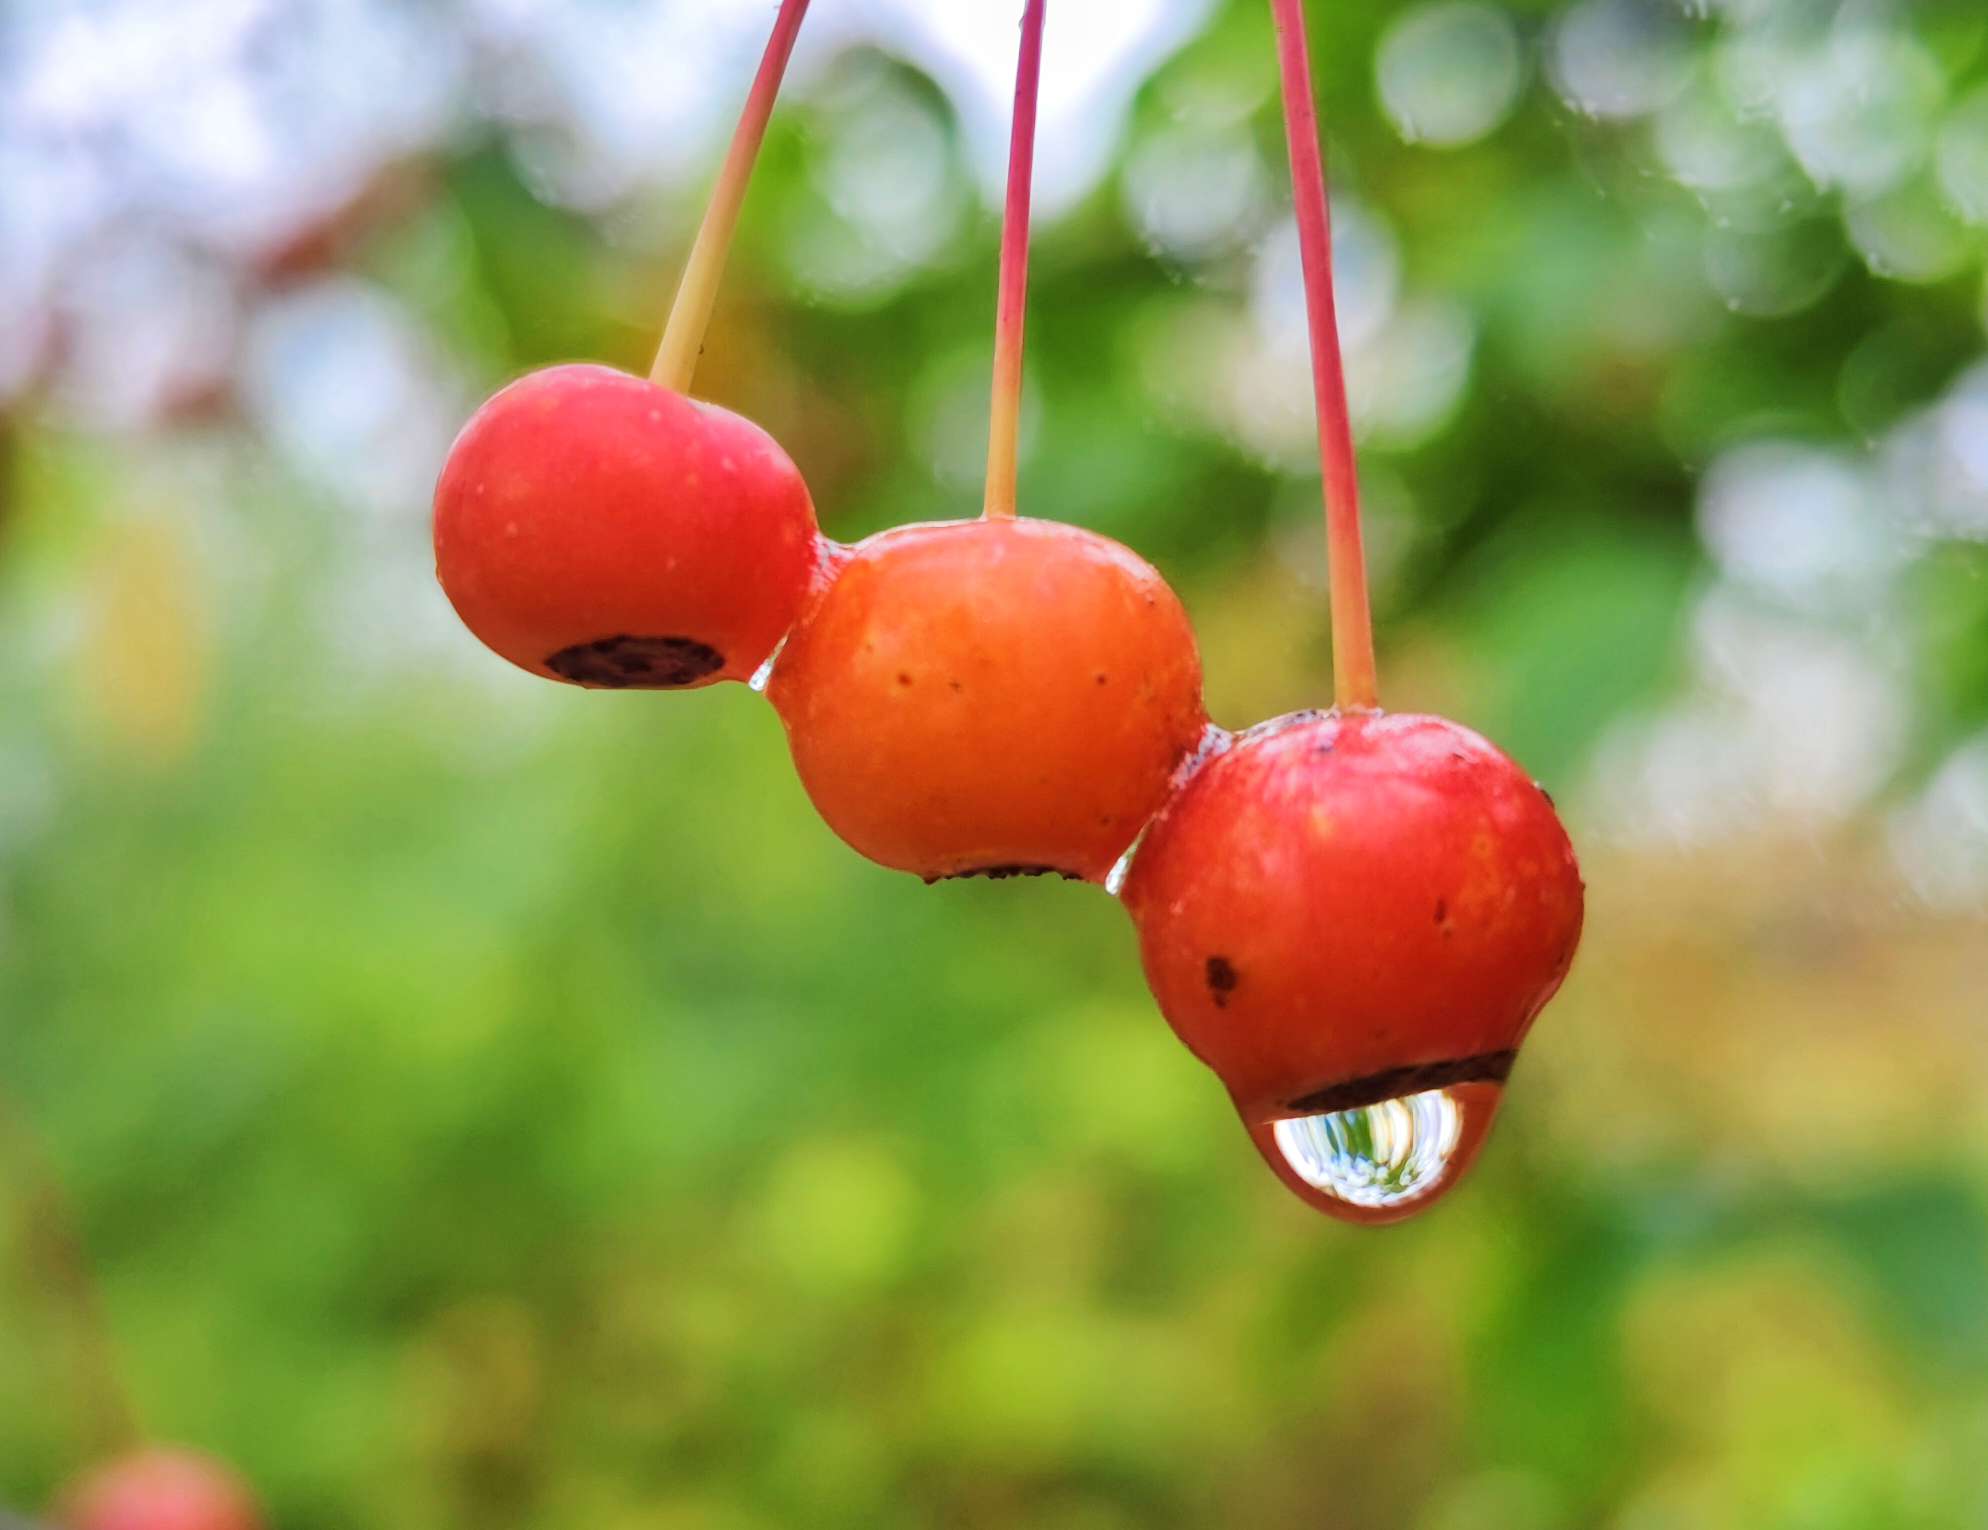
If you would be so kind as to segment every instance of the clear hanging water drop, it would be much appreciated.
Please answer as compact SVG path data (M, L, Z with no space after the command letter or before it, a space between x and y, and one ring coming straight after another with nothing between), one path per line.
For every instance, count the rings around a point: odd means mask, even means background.
M1354 1205L1377 1208L1394 1206L1427 1194L1444 1174L1462 1135L1462 1111L1447 1090L1437 1089L1344 1111L1280 1120L1273 1125L1273 1136L1287 1163L1307 1184Z
M1427 1090L1345 1110L1281 1119L1251 1129L1261 1150L1293 1190L1315 1208L1349 1220L1378 1222L1397 1220L1428 1208L1456 1185L1482 1145L1503 1090L1496 1083L1476 1082Z

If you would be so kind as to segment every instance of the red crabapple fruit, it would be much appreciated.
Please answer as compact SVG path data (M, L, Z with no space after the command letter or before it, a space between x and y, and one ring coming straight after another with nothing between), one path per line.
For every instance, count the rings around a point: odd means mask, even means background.
M1584 890L1570 842L1545 792L1505 755L1472 731L1434 716L1334 713L1296 715L1255 729L1202 767L1153 821L1121 890L1138 931L1145 971L1162 1012L1187 1046L1220 1077L1270 1166L1306 1201L1350 1220L1386 1221L1410 1214L1457 1180L1480 1144L1521 1040L1567 973L1582 926Z
M433 508L438 579L465 625L498 654L533 672L589 687L684 688L751 676L774 649L805 600L817 555L815 512L799 471L767 433L738 415L609 367L579 364L550 367L515 381L481 406L455 441L439 479Z
M206 1456L179 1449L152 1447L118 1458L84 1476L65 1493L56 1511L56 1521L67 1530L262 1530L264 1519L247 1484L233 1470Z

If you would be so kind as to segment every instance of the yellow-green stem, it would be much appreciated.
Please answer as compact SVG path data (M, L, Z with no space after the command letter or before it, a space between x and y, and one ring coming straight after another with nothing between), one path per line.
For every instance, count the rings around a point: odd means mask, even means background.
M689 392L746 191L808 0L783 0L767 46L680 281L650 373L650 381L679 392Z

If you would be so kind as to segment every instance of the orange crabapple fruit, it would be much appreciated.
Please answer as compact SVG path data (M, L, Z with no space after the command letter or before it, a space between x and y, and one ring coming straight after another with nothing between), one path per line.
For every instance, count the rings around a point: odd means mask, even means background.
M804 612L776 661L768 693L786 728L797 772L818 811L836 834L873 861L927 878L1049 873L1100 882L1164 800L1177 771L1206 731L1198 653L1185 611L1159 573L1120 543L1070 525L1024 518L989 518L898 527L857 544Z

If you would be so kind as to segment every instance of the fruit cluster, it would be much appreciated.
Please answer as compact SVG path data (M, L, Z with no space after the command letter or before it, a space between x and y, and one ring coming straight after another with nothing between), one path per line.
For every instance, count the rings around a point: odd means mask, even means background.
M546 677L592 688L688 689L730 679L762 686L781 718L801 782L830 828L871 860L930 879L1055 873L1121 891L1158 1004L1184 1043L1219 1075L1272 1169L1313 1206L1356 1220L1388 1220L1415 1211L1456 1181L1483 1138L1520 1039L1567 972L1581 925L1583 889L1568 840L1544 791L1494 746L1453 722L1377 709L1345 401L1332 313L1326 205L1297 0L1275 0L1317 367L1340 705L1227 735L1207 721L1196 644L1182 603L1153 567L1123 545L1073 526L1016 516L1013 495L1028 197L1043 0L1025 9L1003 250L987 504L981 519L897 527L849 548L822 538L801 473L763 429L686 394L709 292L801 8L788 0L650 380L591 365L558 366L515 381L478 410L451 450L435 496L438 578L468 628L505 659Z
M1425 1208L1456 1183L1484 1141L1521 1039L1568 971L1582 924L1583 891L1571 845L1544 791L1485 739L1439 717L1384 714L1377 705L1351 440L1333 309L1328 216L1299 0L1273 0L1318 397L1339 704L1229 735L1207 721L1196 642L1181 602L1155 569L1123 545L1076 527L1016 516L1015 487L1029 191L1045 0L1025 0L1003 240L986 507L981 519L899 527L847 548L823 538L801 473L765 430L687 393L728 240L807 0L784 1L648 380L596 365L556 366L516 381L479 408L451 449L434 497L434 538L439 581L470 631L519 667L585 688L684 689L737 680L763 688L780 715L804 788L833 831L871 860L927 878L1058 874L1118 892L1136 924L1148 983L1173 1030L1225 1083L1246 1129L1276 1174L1308 1204L1350 1221L1391 1221ZM265 1522L249 1486L227 1465L188 1450L122 1447L64 1491L54 1515L69 1530L257 1530ZM70 1294L84 1332L95 1323L95 1301L73 1276ZM104 1412L116 1439L137 1435L115 1395Z

